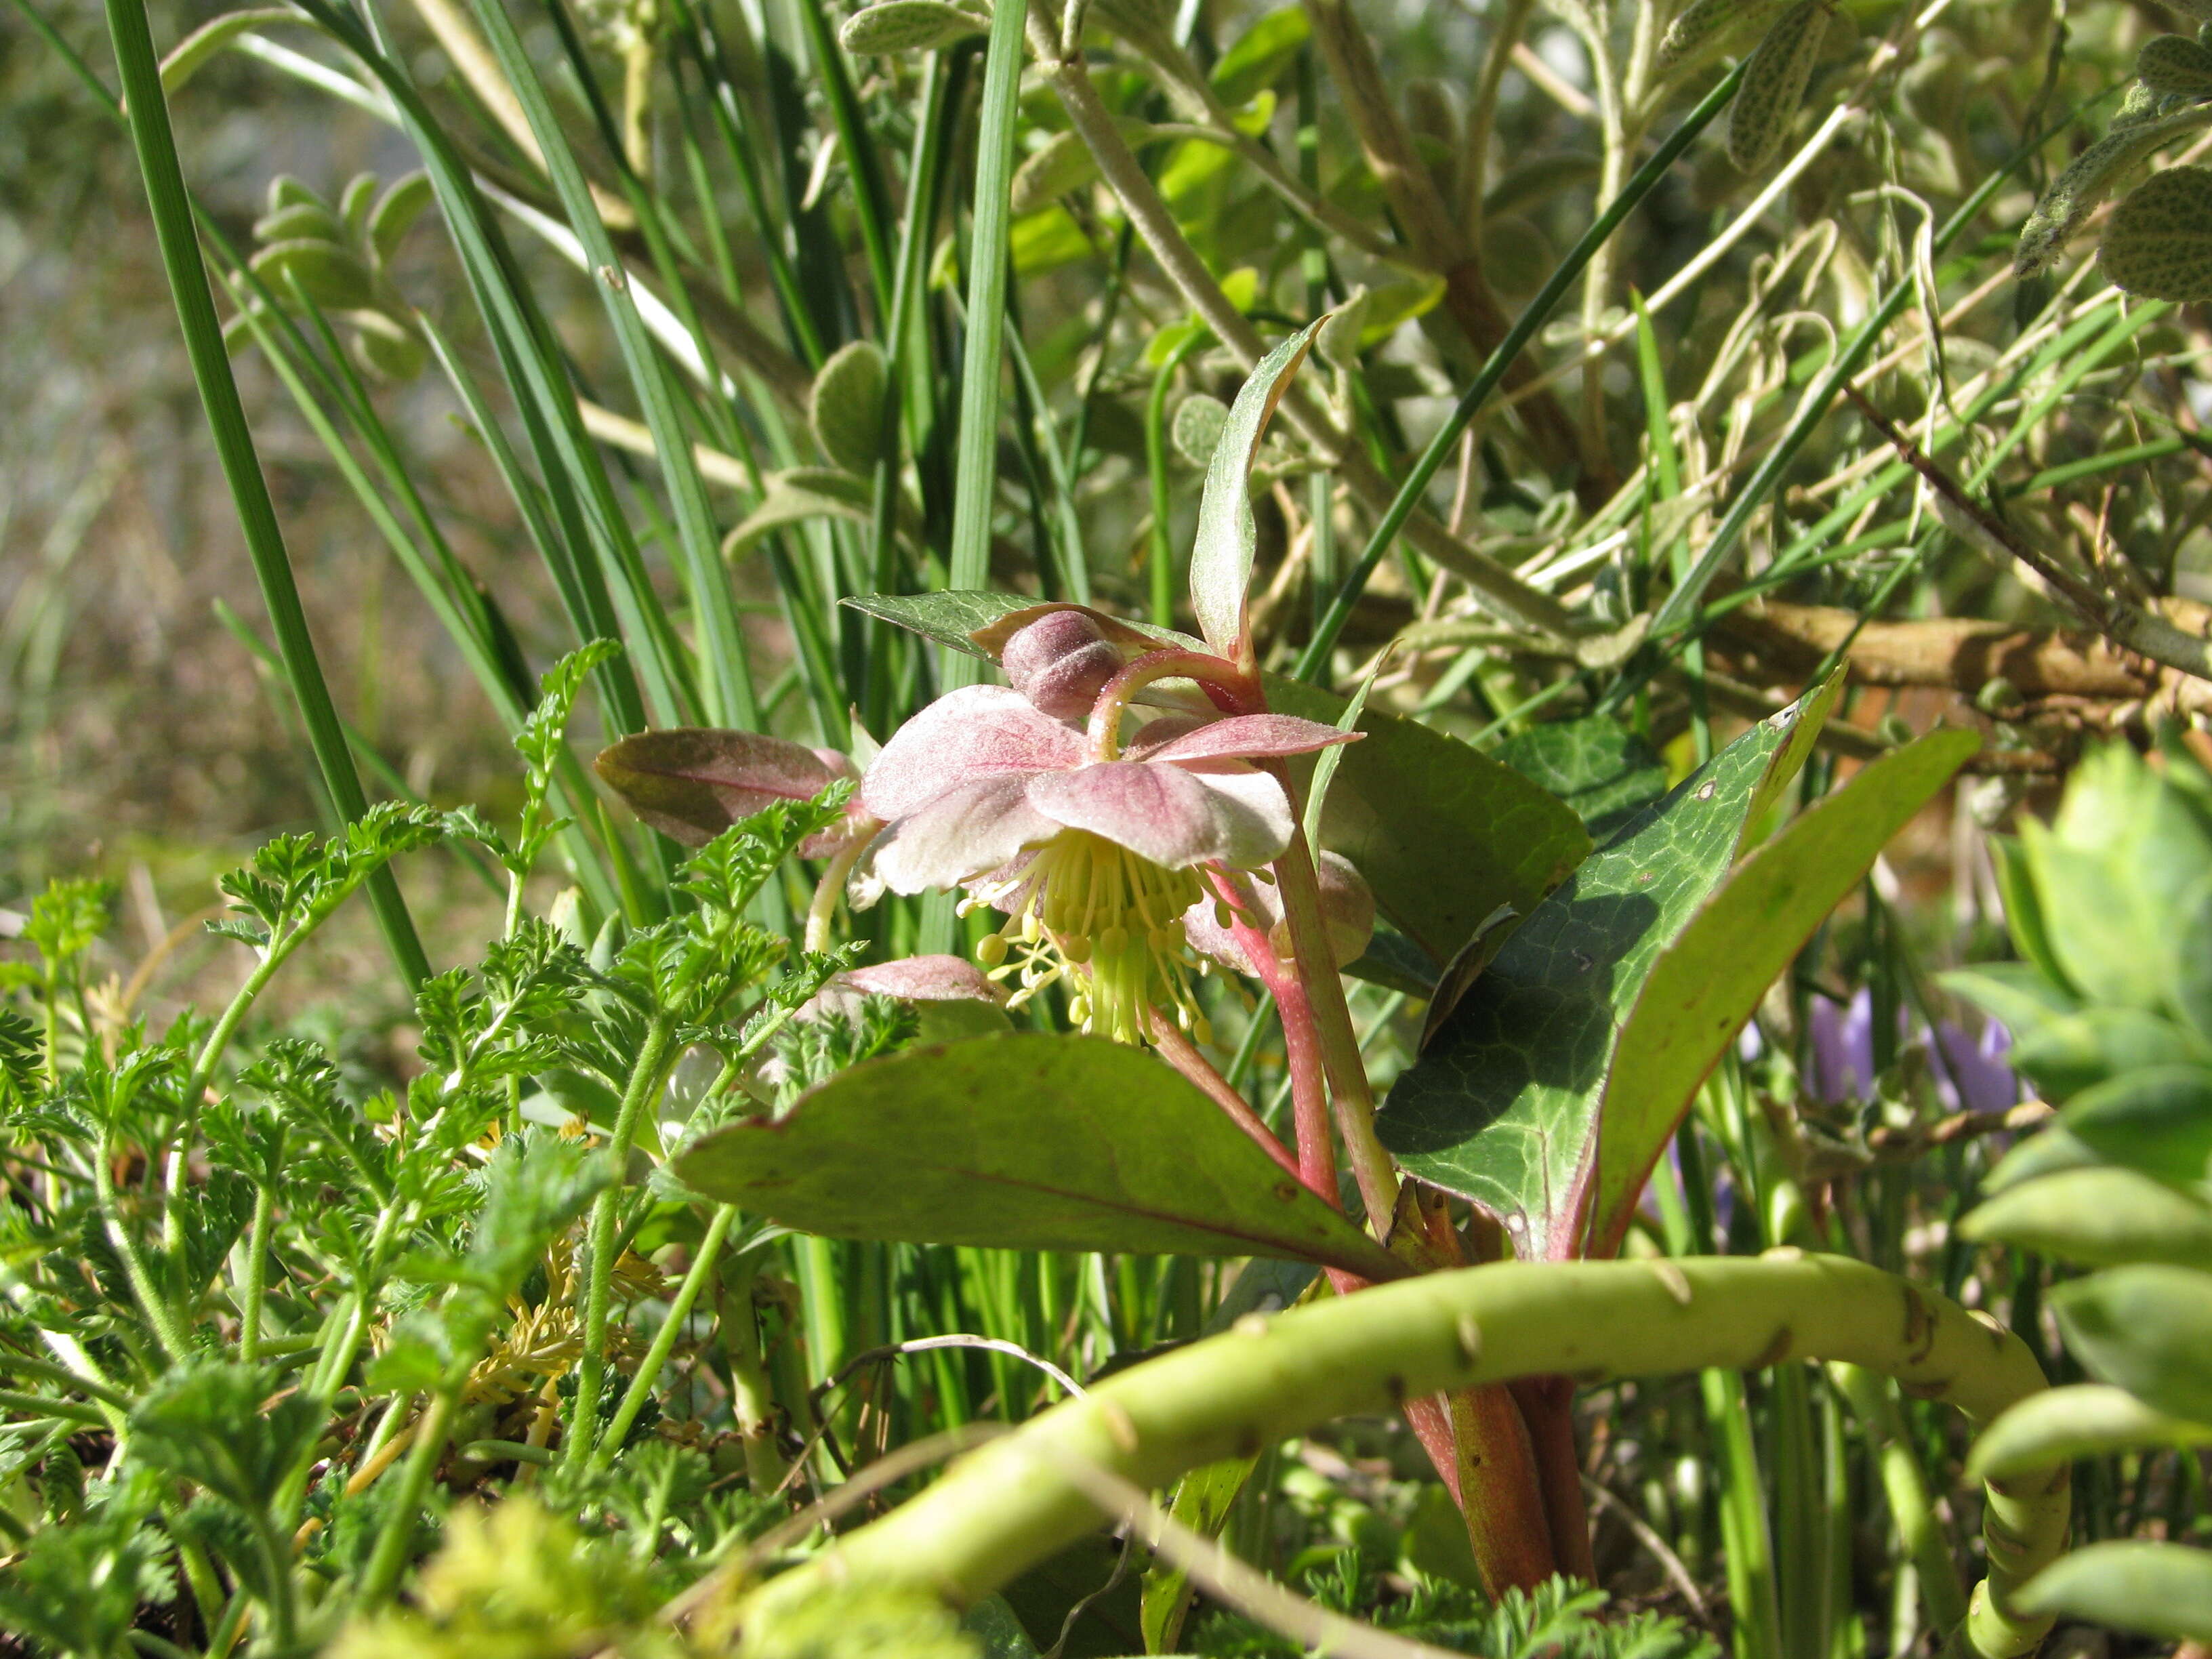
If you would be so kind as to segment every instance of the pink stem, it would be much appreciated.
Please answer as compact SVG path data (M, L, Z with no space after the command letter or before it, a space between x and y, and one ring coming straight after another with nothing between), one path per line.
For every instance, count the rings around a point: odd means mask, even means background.
M1309 1188L1340 1210L1334 1142L1331 1129L1323 1055L1306 990L1290 965L1275 956L1269 933L1254 926L1236 905L1234 890L1222 874L1208 872L1218 899L1231 903L1231 933L1253 970L1274 995L1285 1036L1287 1066L1292 1089L1293 1118L1300 1177Z
M1304 1181L1302 1167L1250 1105L1238 1094L1168 1015L1155 1007L1152 1042L1163 1058L1203 1091L1287 1173Z
M1230 714L1254 712L1264 707L1253 678L1226 659L1205 653L1169 648L1146 653L1127 663L1102 687L1088 723L1087 739L1093 760L1109 761L1118 757L1120 718L1134 694L1146 685L1162 678L1182 678L1197 681L1217 706Z

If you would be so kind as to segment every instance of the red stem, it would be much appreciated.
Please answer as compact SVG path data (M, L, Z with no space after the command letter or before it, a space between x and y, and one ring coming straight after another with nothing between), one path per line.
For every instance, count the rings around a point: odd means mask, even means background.
M1218 1107L1287 1173L1303 1181L1306 1179L1300 1165L1262 1119L1215 1068L1176 1024L1172 1017L1154 1009L1152 1044L1167 1061L1207 1095ZM1324 1195L1334 1203L1334 1187Z

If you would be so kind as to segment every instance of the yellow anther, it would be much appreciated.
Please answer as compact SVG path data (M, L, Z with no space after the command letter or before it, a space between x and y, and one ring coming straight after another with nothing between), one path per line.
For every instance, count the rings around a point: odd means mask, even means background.
M978 941L974 948L974 955L979 963L988 969L996 968L1005 961L1008 950L1008 942L1002 935L994 933L985 936Z

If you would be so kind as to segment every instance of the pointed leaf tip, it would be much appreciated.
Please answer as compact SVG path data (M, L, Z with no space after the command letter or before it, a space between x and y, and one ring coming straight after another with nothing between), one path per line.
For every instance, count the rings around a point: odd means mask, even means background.
M1231 407L1212 453L1189 568L1193 608L1206 641L1215 652L1241 662L1250 648L1245 635L1245 599L1255 556L1255 526L1249 500L1249 477L1268 422L1324 322L1325 316L1279 343L1256 367Z

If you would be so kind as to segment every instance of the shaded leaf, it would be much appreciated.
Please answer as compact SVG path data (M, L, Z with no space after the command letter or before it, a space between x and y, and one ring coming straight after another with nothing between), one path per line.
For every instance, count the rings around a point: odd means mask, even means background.
M2069 1103L2058 1119L2058 1125L2101 1157L2165 1181L2179 1183L2203 1181L2212 1172L2212 1068L2199 1065L2166 1065L2127 1073L2081 1092Z
M1366 879L1383 915L1440 964L1449 960L1503 905L1525 916L1589 854L1589 837L1571 809L1504 763L1431 728L1370 707L1358 718L1364 740L1345 747L1332 778L1322 831L1322 844L1348 859ZM1264 681L1270 708L1333 726L1340 723L1349 702L1332 692L1270 675ZM1313 763L1293 763L1303 780Z
M2164 1639L2212 1640L2212 1553L2177 1545L2130 1541L2110 1541L2088 1546L2063 1556L2012 1595L2013 1606L2032 1614L2058 1614Z
M2100 265L2106 276L2118 287L2137 295L2189 304L2212 298L2212 168L2177 166L2157 173L2119 203L2106 228L2101 243Z
M1800 0L1778 17L1747 63L1742 81L1730 108L1727 151L1733 164L1747 173L1762 169L1780 149L1796 114L1826 34L1832 10L1827 0Z
M810 421L817 442L832 463L852 474L872 477L878 459L888 378L887 362L881 348L870 340L854 340L842 347L825 362L813 380L810 403Z
M2136 1008L2099 1006L2041 1020L2016 1032L2017 1040L2007 1058L2014 1070L2036 1083L2046 1099L2062 1104L2079 1092L2127 1072L2147 1066L2183 1064L2208 1058L2203 1048L2179 1027L2162 1018Z
M1646 742L1619 721L1602 714L1540 725L1507 738L1489 752L1561 799L1581 817L1594 837L1601 840L1667 792L1665 763Z
M785 739L738 730L681 727L634 734L600 752L593 769L645 822L687 847L702 848L739 822L777 801L809 801L830 786L837 775L817 752Z
M1759 848L1656 963L1619 1042L1600 1111L1596 1189L1590 1235L1593 1254L1608 1257L1617 1249L1644 1183L1701 1082L1813 931L1857 884L1884 844L1938 792L1981 744L1974 733L1938 731L1870 763L1844 788L1825 798Z
M1841 681L1833 679L1787 711L1752 728L1583 862L1569 883L1530 914L1393 1091L1377 1126L1383 1142L1413 1176L1474 1201L1510 1226L1522 1260L1578 1255L1595 1157L1596 1115L1619 1039L1656 962L1725 878L1768 782L1802 750L1792 740L1801 726L1822 718Z
M2131 1450L2212 1444L2212 1427L2191 1423L2152 1410L2123 1389L2092 1382L2046 1390L2028 1396L1995 1418L1975 1442L1966 1467L1970 1480L2005 1480L2080 1459Z
M1293 5L1269 12L1255 20L1221 57L1209 76L1214 93L1231 107L1243 105L1261 92L1274 85L1310 37L1310 24L1302 8Z
M2125 1389L2154 1409L2212 1426L2212 1274L2172 1266L2143 1264L2117 1267L2057 1286L2049 1297L2069 1346L2093 1376Z
M1978 1206L1960 1223L1960 1235L1971 1240L2002 1243L2092 1267L2143 1261L2191 1266L2212 1261L2212 1209L2172 1187L2118 1165L2065 1170L2009 1187Z
M944 0L881 0L852 15L841 30L841 42L848 51L864 55L892 55L933 50L987 30L987 19Z
M741 555L763 537L791 525L822 517L866 524L872 520L872 487L868 480L835 468L793 468L769 475L763 497L751 513L726 535L721 548L726 559Z
M306 21L305 16L287 8L259 8L226 13L198 27L161 60L160 74L163 92L172 96L180 90L212 58L249 31L274 23Z
M379 258L389 260L404 237L434 198L433 186L427 173L418 170L396 179L376 204L367 222L367 234Z
M2021 277L2037 275L2053 263L2083 222L2132 168L2164 145L2212 123L2212 108L2196 108L2166 117L2117 125L2105 137L2084 149L2050 186L2024 225L2014 253L2014 275Z
M810 1091L782 1118L737 1124L707 1136L677 1161L677 1174L696 1189L793 1226L833 1237L1030 1249L1277 1256L1319 1261L1370 1276L1398 1274L1394 1259L1282 1170L1190 1084L1149 1053L1094 1037L1019 1033L982 1036L867 1062Z

